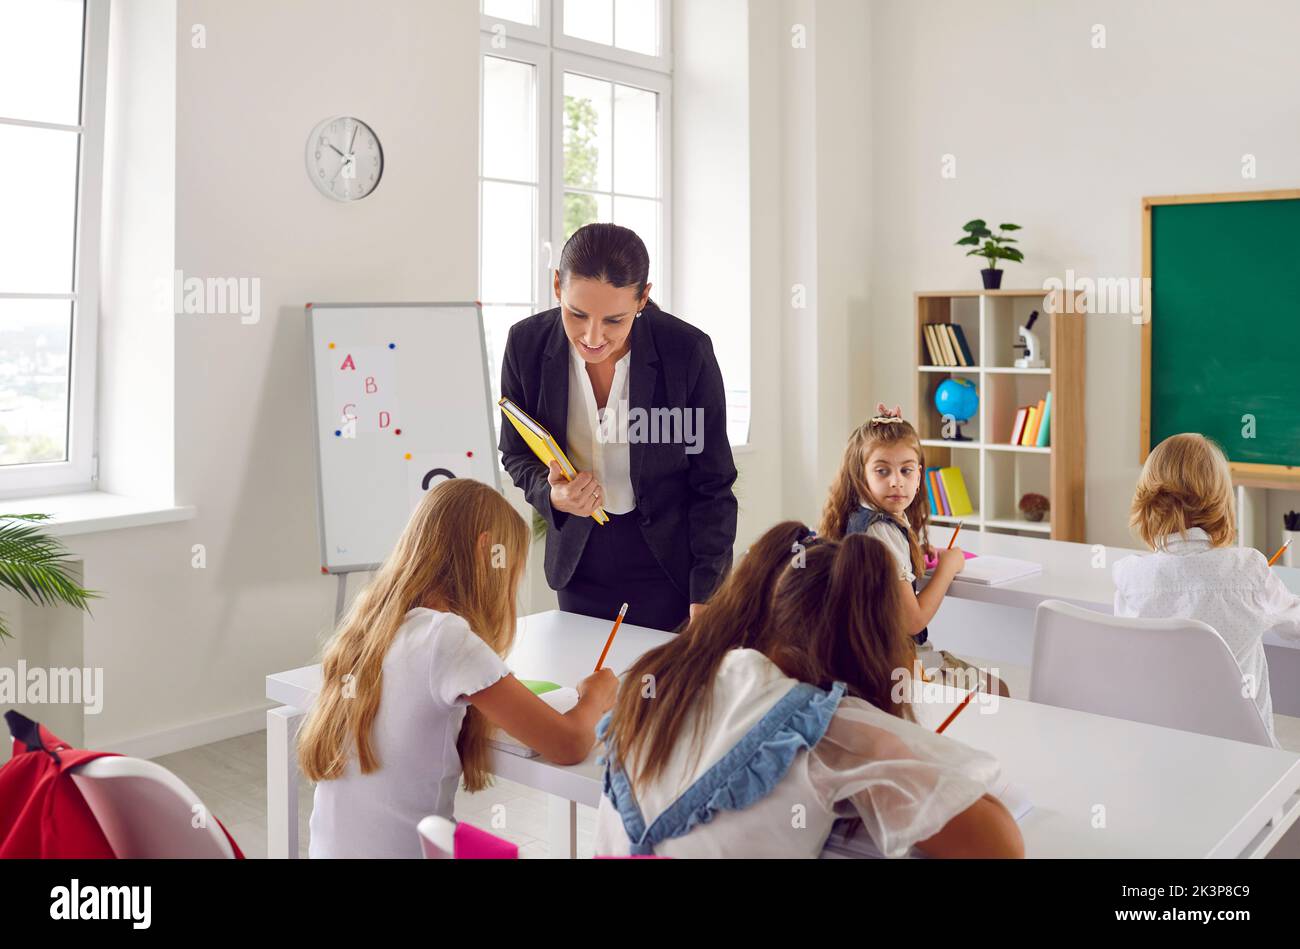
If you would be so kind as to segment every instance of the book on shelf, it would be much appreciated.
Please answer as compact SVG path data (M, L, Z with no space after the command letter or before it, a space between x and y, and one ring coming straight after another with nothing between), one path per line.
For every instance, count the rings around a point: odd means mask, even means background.
M922 328L928 355L928 364L932 366L940 366L944 364L938 348L937 339L932 324L925 324Z
M975 361L961 326L956 324L931 323L921 325L928 363L932 366L960 368L974 368Z
M1050 390L1046 395L1043 422L1041 422L1036 442L1036 447L1050 447L1050 431L1052 412L1052 394Z
M939 469L928 466L925 470L925 484L929 511L932 516L936 515L940 513L936 505L936 497L931 480L931 474Z
M1032 405L1027 407L1028 414L1024 431L1019 444L1024 447L1033 443L1030 441L1031 435L1035 430L1038 416L1038 407Z
M947 516L947 511L944 505L942 496L939 489L938 474L938 468L930 468L927 473L927 480L931 498L931 502L935 509L936 515Z
M1023 406L1018 408L1009 442L1012 445L1019 445L1025 428L1025 423L1028 416L1028 408Z
M955 337L956 342L963 357L963 365L967 367L974 367L976 363L971 350L968 344L962 327L956 324L952 324L951 329Z
M940 470L939 475L941 487L948 502L948 515L957 517L966 516L973 513L973 509L961 469L957 467L948 467Z

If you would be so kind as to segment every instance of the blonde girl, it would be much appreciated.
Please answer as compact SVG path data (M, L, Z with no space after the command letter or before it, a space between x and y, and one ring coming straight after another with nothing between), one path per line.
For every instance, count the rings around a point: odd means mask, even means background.
M311 857L420 857L416 825L425 815L452 816L453 800L462 775L467 791L479 791L488 785L488 738L496 725L557 763L578 763L589 754L598 717L612 704L618 681L607 669L578 683L579 704L561 716L514 678L504 661L513 644L516 626L516 594L527 557L529 537L525 523L498 492L479 482L457 478L440 483L421 500L393 551L368 587L357 596L324 653L321 693L300 732L298 753L301 771L317 784L311 821Z
M1286 589L1257 549L1236 547L1235 507L1230 467L1221 449L1203 435L1186 433L1169 437L1149 454L1137 484L1130 512L1130 526L1154 553L1148 556L1130 556L1117 561L1112 568L1116 589L1113 612L1120 617L1193 618L1213 626L1232 652L1242 672L1242 685L1253 697L1271 740L1276 746L1267 661L1261 639L1269 630L1290 638L1300 638L1300 599Z

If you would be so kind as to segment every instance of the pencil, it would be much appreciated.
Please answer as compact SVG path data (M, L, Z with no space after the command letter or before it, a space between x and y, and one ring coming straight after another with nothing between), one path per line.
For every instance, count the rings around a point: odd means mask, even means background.
M977 685L976 688L970 691L966 697L961 702L936 730L936 733L943 733L948 726L969 703L974 696L979 690Z
M1274 565L1281 557L1291 544L1291 540L1289 540L1283 544L1268 562L1269 567Z
M615 636L628 609L628 604L625 602L622 606L614 623L614 625L603 649L594 671L599 672L601 669Z
M952 549L954 544L961 529L964 524L964 520L957 525L951 538L947 549Z

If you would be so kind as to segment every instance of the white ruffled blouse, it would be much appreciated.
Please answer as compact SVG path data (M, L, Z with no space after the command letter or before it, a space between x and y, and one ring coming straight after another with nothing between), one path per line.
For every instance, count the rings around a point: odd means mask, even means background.
M656 845L655 855L677 858L819 857L837 817L858 817L874 846L885 856L905 856L914 843L931 837L985 794L1001 770L994 757L884 712L862 700L846 696L839 703L822 738L810 749L799 750L783 777L761 799L742 810L720 810L682 835ZM711 713L698 741L691 741L696 717L687 720L681 741L657 780L647 788L631 783L647 826L728 752L797 684L760 652L738 648L724 658L714 684ZM598 808L595 849L597 855L626 856L632 845L618 810L606 795Z
M1212 547L1207 532L1193 527L1184 534L1164 538L1155 553L1125 557L1113 565L1115 615L1124 617L1196 619L1209 624L1218 632L1232 652L1242 672L1256 684L1255 700L1271 739L1276 747L1267 662L1261 638L1269 630L1288 637L1300 638L1300 599L1285 587L1259 551L1252 548Z

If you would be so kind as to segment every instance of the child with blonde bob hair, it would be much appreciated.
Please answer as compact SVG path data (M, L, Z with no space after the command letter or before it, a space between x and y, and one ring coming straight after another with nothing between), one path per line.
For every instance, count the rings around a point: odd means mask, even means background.
M488 785L488 739L496 725L560 765L583 761L593 744L595 723L613 702L618 679L607 669L581 680L577 706L562 716L515 679L503 660L513 646L516 626L516 595L528 553L529 533L523 520L497 491L478 481L455 479L442 482L420 500L395 548L370 584L355 599L324 653L321 691L299 734L298 757L303 774L317 783L310 825L311 857L420 857L416 824L427 815L451 818L454 798L463 773L466 790L477 791Z
M1267 663L1261 638L1268 631L1300 639L1300 599L1286 589L1257 549L1235 547L1236 531L1232 477L1226 457L1215 443L1199 434L1185 433L1165 439L1149 454L1137 484L1130 513L1130 526L1155 553L1123 558L1113 565L1116 616L1197 619L1214 627L1233 653L1274 745L1276 745Z

